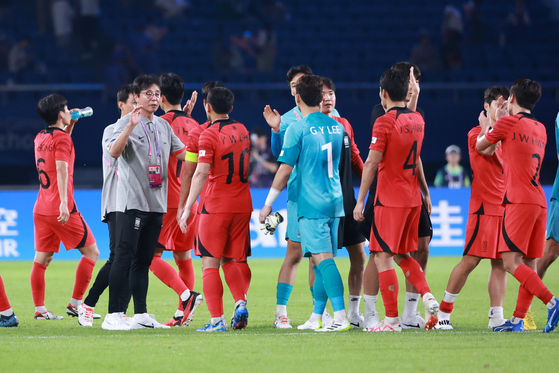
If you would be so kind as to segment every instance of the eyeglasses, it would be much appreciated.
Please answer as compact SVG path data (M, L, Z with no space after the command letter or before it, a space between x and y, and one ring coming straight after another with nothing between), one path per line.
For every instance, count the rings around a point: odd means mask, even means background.
M158 99L161 97L161 93L159 92L155 92L155 93L151 91L144 91L146 92L142 92L146 95L147 98L151 100L154 96L157 100Z

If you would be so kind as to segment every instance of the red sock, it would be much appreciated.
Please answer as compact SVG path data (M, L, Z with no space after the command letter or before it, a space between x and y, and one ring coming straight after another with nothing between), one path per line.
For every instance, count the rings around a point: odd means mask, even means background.
M180 296L184 291L188 290L187 286L183 282L174 268L168 263L159 256L154 256L154 257L150 266L150 269L158 279L159 279L165 284L176 292Z
M245 300L245 291L244 293L245 286L242 274L236 263L233 261L228 261L223 264L222 267L224 274L225 280L230 290L235 301Z
M5 292L4 284L2 279L0 275L0 311L5 311L11 308L8 298Z
M515 310L513 314L516 318L524 319L534 297L534 295L529 292L524 286L520 286L518 294L517 302Z
M248 295L248 291L250 284L251 280L251 276L252 276L250 268L247 262L243 261L244 262L238 262L237 265L241 272L243 277L245 287L244 288L244 293Z
M96 262L86 257L82 257L77 267L76 272L76 278L73 291L72 298L78 300L82 300L85 293L92 277L92 273Z
M223 287L218 268L207 268L203 270L203 287L204 297L209 311L212 318L216 318L220 317L224 314L223 307Z
M179 270L179 275L182 280L189 290L193 290L195 285L195 275L193 266L192 259L188 259L186 260L175 260Z
M526 289L529 292L540 299L546 305L553 297L552 293L548 289L543 283L535 271L534 271L526 265L522 263L515 271L513 275Z
M395 269L387 270L379 273L379 284L382 297L385 308L386 317L398 317L398 296L399 286L397 277Z
M33 265L30 278L31 278L31 287L33 300L35 307L44 306L45 292L45 272L48 267L37 262L33 262Z
M400 266L403 271L405 276L416 289L420 292L421 296L425 294L430 292L429 286L426 281L424 273L417 261L410 257L408 257L400 262Z
M452 314L454 302L450 303L443 300L440 305L440 311L450 314L451 312Z

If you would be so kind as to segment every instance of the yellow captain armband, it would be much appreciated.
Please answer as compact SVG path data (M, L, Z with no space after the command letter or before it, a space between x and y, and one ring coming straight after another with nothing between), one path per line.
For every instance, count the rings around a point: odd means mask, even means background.
M198 155L199 154L187 151L186 152L185 161L196 162L197 162L198 158Z

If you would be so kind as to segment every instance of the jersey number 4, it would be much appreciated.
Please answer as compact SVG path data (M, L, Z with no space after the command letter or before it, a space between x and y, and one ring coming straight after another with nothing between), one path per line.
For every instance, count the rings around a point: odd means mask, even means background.
M414 176L416 172L417 162L417 141L414 141L411 148L409 153L403 166L403 169L412 169L412 171ZM410 161L412 162L414 163L410 163Z
M241 153L239 160L239 178L242 183L248 183L248 166L245 167L245 156L250 153L248 149L244 149ZM228 173L226 181L226 184L232 184L233 175L235 171L234 162L234 154L235 153L231 152L226 154L221 157L222 160L228 160Z

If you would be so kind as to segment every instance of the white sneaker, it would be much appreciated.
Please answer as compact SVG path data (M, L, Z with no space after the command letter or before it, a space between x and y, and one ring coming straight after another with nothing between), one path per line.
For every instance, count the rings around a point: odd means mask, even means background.
M300 330L316 330L322 328L322 324L320 319L314 322L309 319L303 324L298 326L297 329Z
M507 322L508 320L503 318L493 317L494 318L489 318L488 327L488 329L492 329L495 327L500 326ZM526 331L526 326L525 329Z
M449 319L439 319L437 323L434 328L434 329L441 330L453 330L453 328Z
M62 316L58 316L54 314L50 311L48 311L43 313L37 312L35 312L34 318L37 320L60 320L64 318Z
M364 331L373 332L400 332L403 330L402 329L399 323L393 324L389 323L386 319L377 324L374 328L365 328Z
M406 319L400 318L400 324L403 330L404 329L424 329L425 325L425 321L424 319L420 317L419 312L416 312L415 314L410 317Z
M101 319L101 315L96 313L93 313L93 317L94 321L96 319Z
M342 322L333 322L330 326L325 328L325 327L318 329L314 330L317 332L333 332L346 331L351 329L351 325L346 317Z
M438 321L439 304L436 300L433 295L428 293L428 297L424 297L423 303L424 301L425 320L425 324L424 328L428 330L434 328Z
M94 309L93 307L86 306L86 305L82 303L77 307L78 315L78 323L83 326L91 326L93 325L93 321Z
M350 323L352 328L363 328L365 325L365 321L364 316L360 313L356 313L358 314L353 314L348 316L349 323Z
M146 313L142 314L135 314L130 323L129 328L132 329L140 329L161 328L171 328L170 326L164 325L159 323L151 317Z
M110 313L106 315L101 327L105 330L130 330L130 326L128 326L122 317L122 313Z
M125 315L127 314L121 313L121 316L124 322L128 325L130 325L133 319L132 317L129 317Z
M322 328L327 328L334 324L334 319L328 312L324 311L321 321Z
M285 315L281 315L277 317L276 318L273 325L274 328L285 329L293 328L292 327L290 323L290 319Z
M378 312L374 311L373 313L365 316L364 329L371 329L373 328L380 322Z

